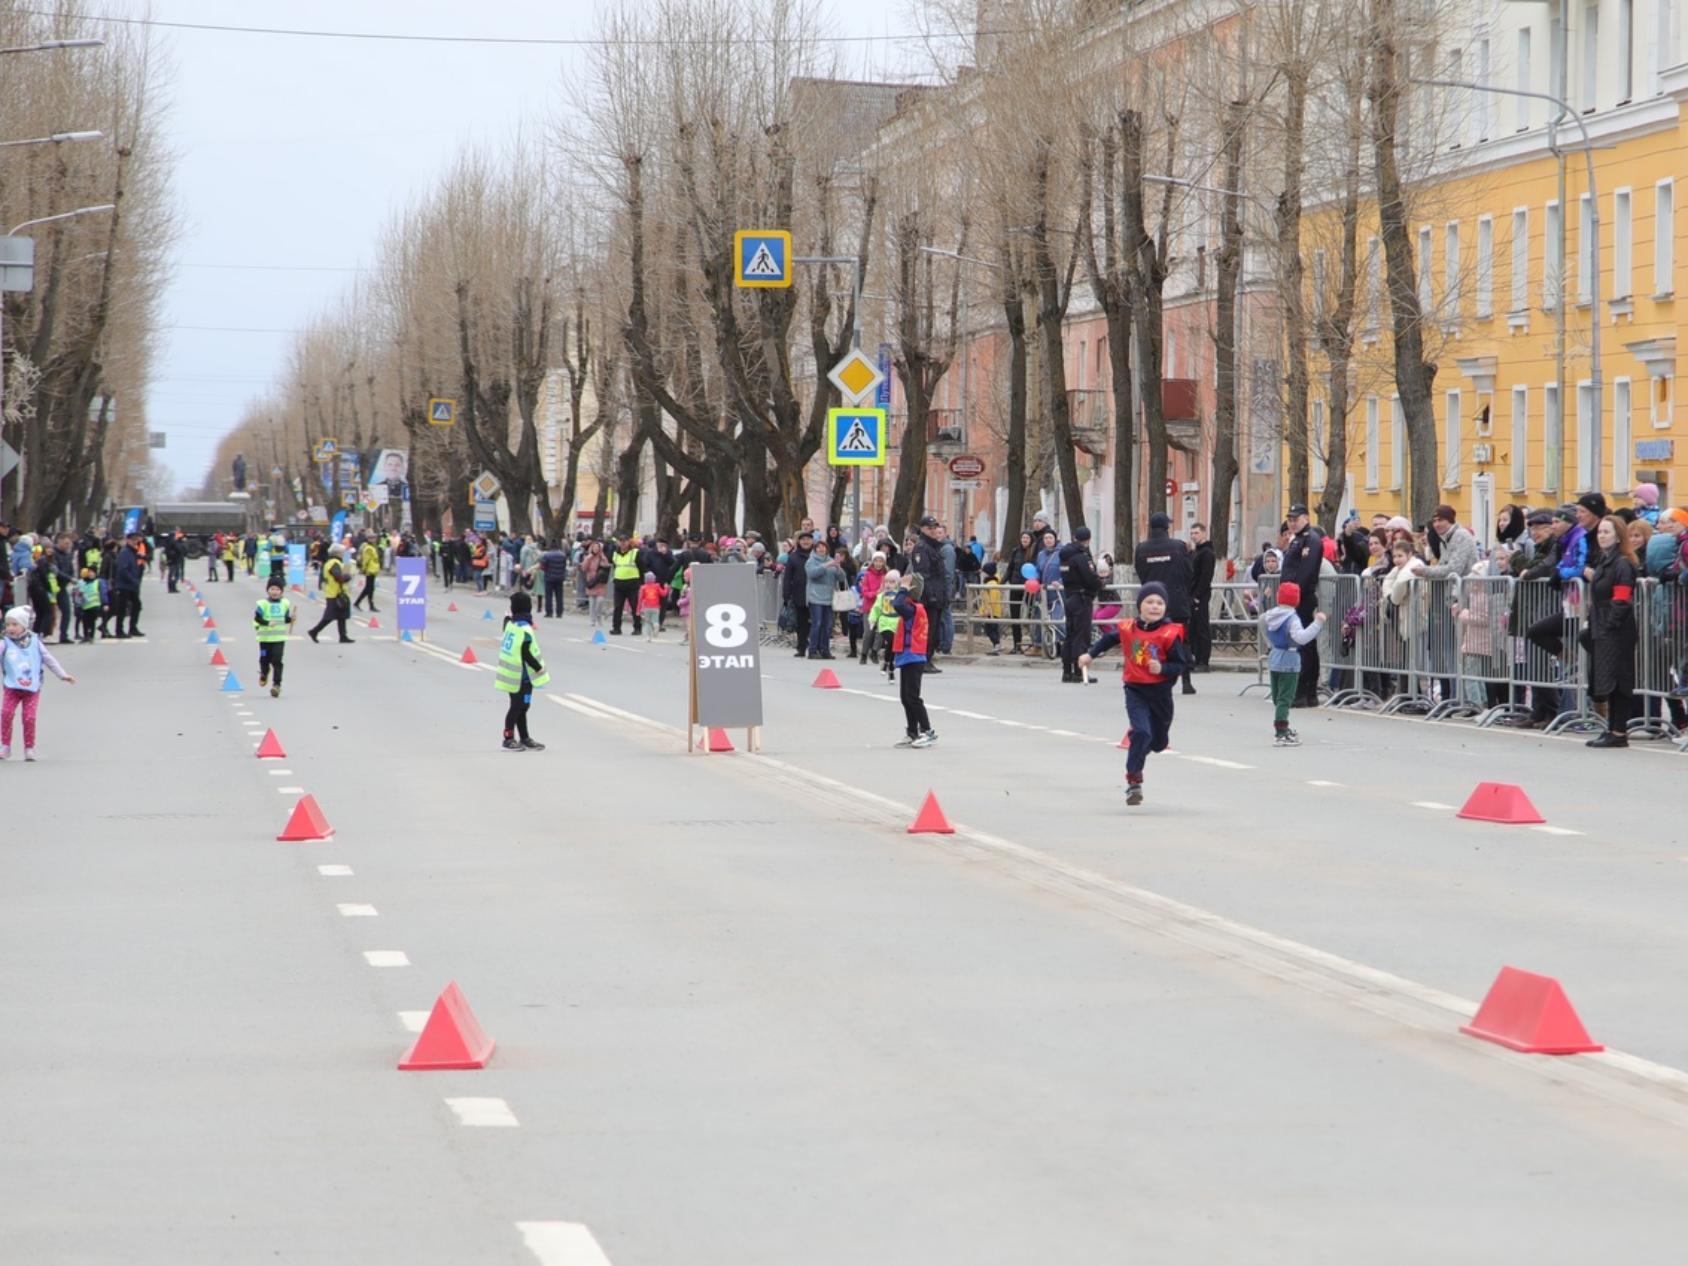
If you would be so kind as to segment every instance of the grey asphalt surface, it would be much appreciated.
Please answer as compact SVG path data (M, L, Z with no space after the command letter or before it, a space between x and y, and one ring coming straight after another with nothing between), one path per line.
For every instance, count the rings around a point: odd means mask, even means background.
M222 695L190 601L148 581L145 643L67 649L78 686L47 683L39 764L0 766L12 823L1 844L0 1263L533 1262L517 1221L583 1222L617 1266L808 1263L1675 1262L1688 1224L1688 1114L1662 1073L1617 1099L1601 1093L1601 1057L1524 1057L1389 1013L1391 989L1308 988L1252 952L1179 939L1142 914L1142 890L1473 1002L1504 962L1560 977L1596 1039L1668 1069L1688 1068L1682 977L1688 860L1680 803L1688 757L1379 718L1297 713L1305 747L1273 749L1267 702L1218 673L1180 704L1172 754L1150 762L1147 805L1124 808L1117 658L1088 689L993 665L955 666L927 683L941 742L928 752L895 751L901 714L883 678L840 659L841 692L809 688L818 666L768 651L764 757L685 755L683 648L620 638L594 648L581 617L539 625L554 681L533 711L540 755L496 750L502 707L488 672L452 663L466 644L491 661L503 600L434 592L427 648L359 628L352 648L290 642L285 697L257 694L249 581L203 588L245 694ZM423 1011L455 979L499 1048L481 1072L398 1073L403 1011ZM1520 782L1563 836L1462 821L1413 801L1459 804L1479 778ZM276 843L294 794L314 793L337 831L328 843ZM912 837L898 825L930 787L967 835ZM463 1127L445 1098L500 1097L520 1123L514 1130ZM277 729L288 759L254 761L246 719ZM362 952L402 949L410 967L371 968ZM340 902L372 903L378 917L342 917Z

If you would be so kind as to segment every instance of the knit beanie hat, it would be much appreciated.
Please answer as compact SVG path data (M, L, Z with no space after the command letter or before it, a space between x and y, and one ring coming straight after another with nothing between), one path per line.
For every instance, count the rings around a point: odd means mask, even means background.
M1659 491L1656 484L1649 482L1639 483L1631 492L1632 499L1638 504L1649 507L1656 507L1658 503Z
M1301 591L1298 583L1291 581L1282 581L1278 586L1276 593L1277 604L1293 607L1299 607L1301 599Z
M510 596L510 610L513 617L523 617L531 615L532 609L532 598L527 592L519 590Z
M1139 608L1144 599L1153 596L1159 597L1163 603L1169 603L1169 595L1166 586L1158 581L1150 581L1143 584L1138 592L1137 601Z

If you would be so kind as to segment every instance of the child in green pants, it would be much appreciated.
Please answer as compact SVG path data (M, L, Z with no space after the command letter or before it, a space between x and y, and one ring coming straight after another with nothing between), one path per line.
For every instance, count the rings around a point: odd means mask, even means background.
M1275 604L1261 618L1269 648L1268 662L1271 695L1274 706L1274 742L1276 746L1287 747L1300 745L1299 735L1289 726L1289 711L1295 697L1301 670L1300 647L1314 640L1322 631L1326 618L1323 612L1316 613L1312 625L1304 625L1295 611L1301 600L1300 586L1286 580L1278 585Z

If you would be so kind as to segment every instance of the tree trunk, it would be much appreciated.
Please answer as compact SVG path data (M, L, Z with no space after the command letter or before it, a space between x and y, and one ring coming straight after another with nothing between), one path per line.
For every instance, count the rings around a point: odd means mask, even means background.
M1038 298L1037 319L1042 349L1042 384L1048 408L1057 465L1066 510L1065 525L1068 534L1086 525L1065 375L1064 321L1070 296L1071 267L1067 270L1068 284L1064 286L1050 247L1049 204L1050 178L1048 146L1040 144L1034 179L1038 193L1038 214L1030 233ZM1078 247L1076 242L1072 247L1074 263Z
M1360 121L1356 114L1352 119L1341 212L1342 235L1340 272L1335 302L1325 307L1329 314L1320 327L1320 340L1328 362L1328 404L1327 480L1318 505L1319 522L1334 526L1345 493L1347 452L1347 418L1350 407L1350 371L1359 280L1358 230L1360 189Z
M1131 284L1137 356L1137 373L1148 453L1146 508L1150 514L1166 510L1165 484L1168 461L1168 445L1162 394L1164 322L1163 293L1168 267L1162 243L1148 233L1144 197L1144 140L1141 114L1129 109L1119 115L1125 255ZM1163 224L1169 204L1169 194L1163 198Z
M1224 188L1230 192L1224 197L1221 224L1221 242L1216 269L1215 379L1216 394L1213 473L1209 512L1209 536L1221 554L1230 554L1231 499L1238 473L1237 448L1238 386L1236 333L1237 327L1237 296L1242 260L1242 230L1240 220L1240 200L1236 190L1241 177L1244 123L1243 105L1233 102L1227 112L1227 133L1224 145Z
M1016 271L1009 266L1010 252L1002 251L1004 284L1002 300L1009 341L1008 367L1009 371L1007 449L1007 500L1001 532L1000 555L1005 558L1014 548L1027 521L1025 506L1027 489L1027 423L1028 385L1025 299ZM1009 576L1006 583L1018 583Z
M1410 506L1414 523L1427 523L1440 499L1437 447L1432 392L1437 365L1424 360L1423 328L1404 193L1398 162L1396 132L1402 86L1395 25L1395 0L1372 0L1372 72L1369 95L1372 107L1372 134L1380 233L1384 251L1391 313L1396 384L1409 441L1410 477Z
M1306 503L1310 500L1309 379L1301 233L1305 119L1307 90L1305 69L1298 64L1289 68L1285 92L1284 186L1277 205L1279 299L1282 309L1286 350L1286 392L1285 427L1289 460L1288 501Z

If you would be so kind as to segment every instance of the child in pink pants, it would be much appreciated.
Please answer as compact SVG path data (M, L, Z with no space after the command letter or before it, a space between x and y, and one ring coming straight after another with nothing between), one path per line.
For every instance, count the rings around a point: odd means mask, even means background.
M21 703L23 712L23 731L26 761L36 761L36 720L44 668L69 684L74 684L74 677L66 673L40 638L32 632L33 610L27 607L14 607L5 615L4 636L0 640L0 667L3 671L4 698L0 705L0 759L9 759L13 719Z

